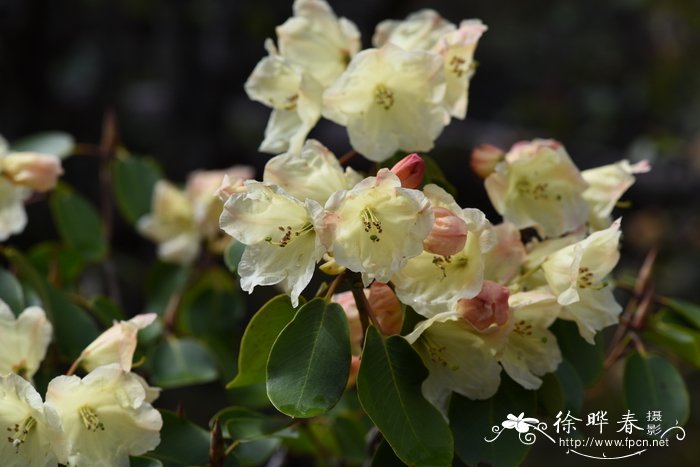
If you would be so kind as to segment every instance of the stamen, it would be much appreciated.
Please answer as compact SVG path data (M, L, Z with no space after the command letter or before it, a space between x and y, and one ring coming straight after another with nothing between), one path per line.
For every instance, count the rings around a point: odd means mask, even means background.
M387 88L384 84L378 84L375 88L374 99L375 97L375 103L382 107L386 110L389 110L393 106L394 102L394 96L392 91Z
M380 242L380 236L383 232L382 226L381 222L370 208L366 207L360 212L360 216L363 224L364 231L371 234L369 237L371 241L376 242Z
M301 236L309 232L313 231L313 225L310 223L306 223L299 229L294 229L290 226L278 226L277 228L282 234L281 238L277 241L273 241L272 235L265 237L265 241L270 244L278 247L284 248L296 238Z
M100 421L98 416L92 408L88 406L83 406L79 408L79 413L83 422L83 423L87 430L95 432L99 429L103 431L105 430L104 424Z
M15 452L18 453L21 445L25 443L27 436L36 425L36 420L31 416L27 417L21 425L17 424L17 423L10 427L7 427L7 430L10 434L7 439L10 444L12 444L15 449Z

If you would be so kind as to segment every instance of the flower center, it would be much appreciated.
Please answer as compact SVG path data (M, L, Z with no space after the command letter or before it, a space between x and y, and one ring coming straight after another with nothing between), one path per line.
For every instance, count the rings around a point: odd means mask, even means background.
M272 236L268 236L264 239L269 244L283 248L297 238L306 234L313 231L313 225L307 222L298 229L294 229L290 226L278 226L278 230L282 233L279 241L273 241Z
M439 345L435 343L429 338L426 336L422 336L423 342L428 353L428 356L432 362L443 367L452 371L456 371L459 369L459 365L453 364L445 358L444 354L447 349L447 347L443 345Z
M532 184L527 178L520 178L516 183L515 187L518 192L522 195L527 195L531 196L535 200L545 200L549 199L549 195L548 188L549 184L545 182L545 183ZM557 196L557 201L562 197Z
M360 216L364 227L364 231L370 234L369 238L373 242L379 242L380 238L379 236L383 231L381 222L374 213L368 206L361 210Z
M465 66L466 60L463 58L456 55L451 58L449 63L450 67L450 71L460 77L467 71L467 67Z
M527 323L523 320L516 322L513 331L514 332L522 336L528 336L532 335L532 325L531 325Z
M26 418L22 424L15 424L7 428L9 435L7 439L10 444L12 444L15 449L15 452L18 453L21 446L25 442L27 437L30 432L36 425L36 420L30 416Z
M383 84L378 84L375 88L374 93L374 97L375 103L386 110L389 110L393 106L394 102L394 95L392 91Z
M576 286L581 289L590 288L594 290L599 290L607 286L607 282L604 281L599 283L593 284L593 274L588 267L579 267L577 281Z
M104 424L100 421L98 416L95 411L91 407L87 406L83 406L79 408L79 414L86 429L90 431L96 432L98 429L104 431L105 429Z

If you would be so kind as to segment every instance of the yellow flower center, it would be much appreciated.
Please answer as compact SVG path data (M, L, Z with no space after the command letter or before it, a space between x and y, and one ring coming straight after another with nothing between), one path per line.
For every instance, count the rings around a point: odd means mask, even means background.
M374 97L375 103L386 110L389 110L393 106L394 102L394 95L392 91L383 84L378 84L375 88L374 93Z

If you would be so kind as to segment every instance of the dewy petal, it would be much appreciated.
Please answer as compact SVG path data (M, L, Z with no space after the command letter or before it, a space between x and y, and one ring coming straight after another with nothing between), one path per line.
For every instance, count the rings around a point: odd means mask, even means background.
M585 224L588 216L588 209L582 195L587 186L580 173L561 144L552 140L532 140L515 144L506 155L504 161L497 165L495 171L485 179L485 187L488 195L495 208L507 221L512 223L519 229L535 227L546 237L556 237L575 230Z
M98 465L129 466L129 455L141 455L155 448L160 442L160 430L162 426L162 418L159 412L146 401L146 391L141 381L132 374L124 371L115 364L97 368L82 379L76 376L59 376L49 383L46 396L46 405L55 409L61 419L66 437L68 455L58 461L69 464L77 467Z
M11 373L18 373L24 377L31 379L38 369L41 362L45 356L52 337L52 326L42 309L36 306L28 307L16 318L4 303L0 301L0 356L0 375Z
M442 61L438 55L422 51L405 51L389 42L380 49L367 49L357 54L343 73L323 94L323 116L347 127L352 147L369 159L378 162L386 160L399 149L409 152L431 150L434 141L449 121L449 117L443 105L445 85Z
M294 16L276 28L281 56L299 65L316 79L322 86L329 86L346 67L351 58L360 48L360 33L352 22L344 18L338 19L328 4L322 0L296 0L294 4Z
M11 373L6 376L0 376L0 429L3 435L0 441L0 457L3 467L45 467L57 465L57 460L54 450L62 451L61 425L54 411L50 408L44 406L40 396L31 384L20 376Z
M401 188L401 181L387 169L381 169L375 177L368 177L349 190L337 192L326 203L325 227L321 233L324 244L332 252L337 263L353 271L362 273L366 286L375 278L381 282L388 282L394 273L404 266L408 259L419 254L422 250L422 243L432 227L433 218L428 199L420 191Z
M334 154L318 141L312 139L306 141L300 154L288 152L272 158L265 166L263 179L265 183L278 185L288 193L300 200L312 199L323 205L334 192L350 188L346 175Z
M16 186L4 177L0 176L0 242L5 240L10 236L22 232L27 224L27 217L23 202L32 194L29 188L21 186Z
M555 337L548 329L558 316L561 307L557 304L555 295L545 290L532 291L516 293L510 297L509 304L514 315L515 324L500 358L501 364L510 377L527 389L533 390L539 388L542 382L540 377L547 373L555 371L562 360L561 353Z
M451 115L457 118L464 119L466 115L469 83L475 68L473 57L478 41L487 28L480 20L465 20L460 25L459 30L446 33L432 50L442 56L443 60L447 87L445 97L445 103Z
M466 222L468 233L464 249L455 255L444 257L425 252L409 260L403 268L396 273L392 279L396 293L401 301L429 317L438 312L441 308L454 304L459 300L476 296L482 288L484 267L482 255L492 247L492 237L489 223L480 211L473 209L461 209L447 192L435 185L428 185L423 189L432 206L446 208L462 218Z
M433 48L444 35L455 30L455 25L442 18L437 12L431 9L424 9L409 15L405 20L385 20L378 24L371 42L376 47L383 47L388 41L405 50L423 50L427 51Z

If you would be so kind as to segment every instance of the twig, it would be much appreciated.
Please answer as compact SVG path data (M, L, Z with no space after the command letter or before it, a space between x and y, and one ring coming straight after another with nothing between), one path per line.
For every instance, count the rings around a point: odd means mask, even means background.
M343 273L338 274L328 288L325 294L324 298L326 302L329 302L332 296L345 275L345 272L341 272Z
M349 276L350 287L359 313L364 335L365 334L370 322L382 333L382 329L375 316L368 300L364 293L364 287L360 273L354 273Z
M358 152L354 150L350 150L338 159L338 161L341 166L345 165L351 160L359 154Z

